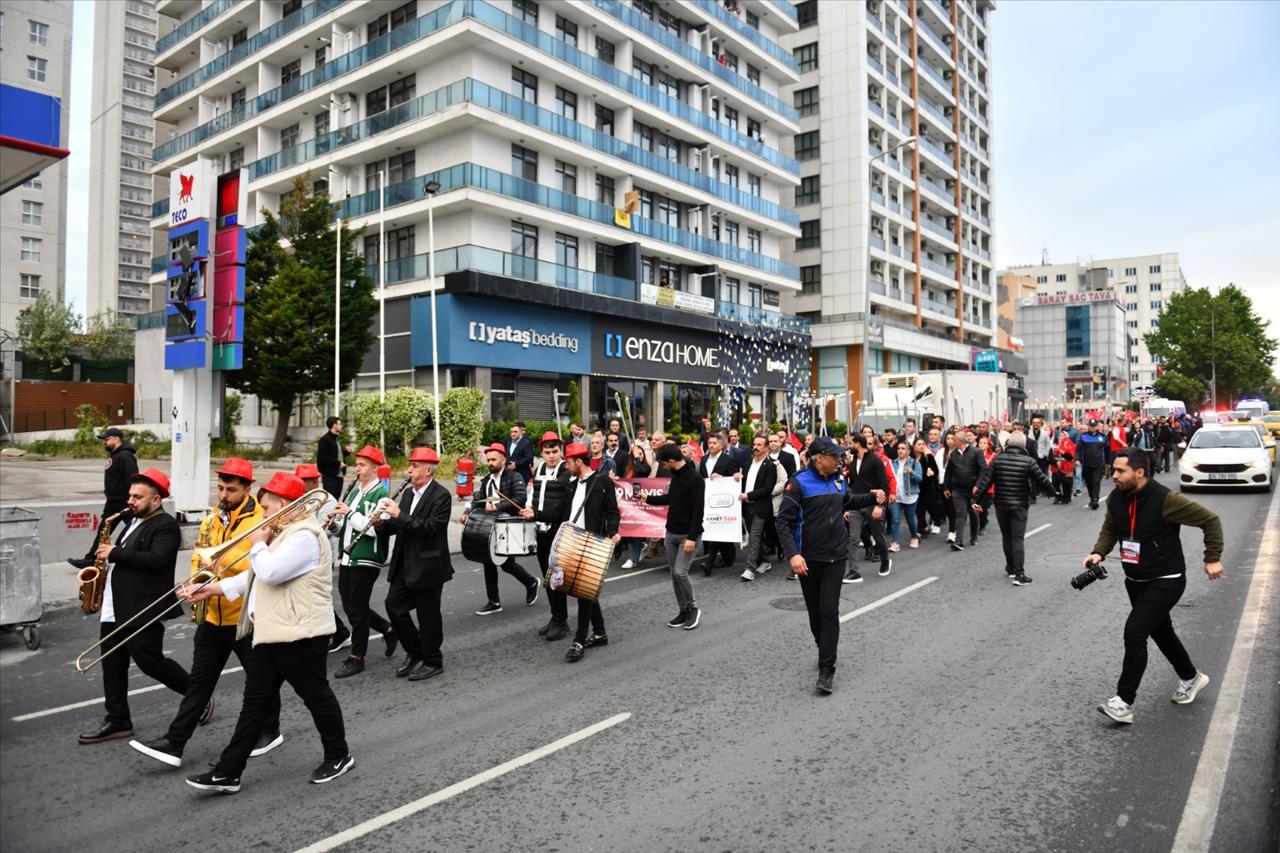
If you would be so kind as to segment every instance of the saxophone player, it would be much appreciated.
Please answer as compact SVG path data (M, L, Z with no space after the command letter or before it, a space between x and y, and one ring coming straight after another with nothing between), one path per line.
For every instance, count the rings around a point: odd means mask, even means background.
M198 726L207 723L213 714L215 689L227 660L234 653L244 667L249 650L248 641L236 639L236 627L242 604L217 594L192 609L203 610L203 618L196 628L189 685L165 735L149 741L130 740L130 747L173 768L181 766L184 748ZM230 457L216 472L219 502L207 514L200 525L200 541L205 545L220 545L254 526L263 519L262 507L250 493L254 478L253 465L245 459ZM267 711L267 723L251 755L261 755L284 742L279 730L279 698L277 694ZM215 568L221 577L229 578L247 571L251 542L246 541L228 552ZM202 567L193 554L191 569L193 573Z
M96 547L95 558L107 565L107 576L100 615L102 639L115 629L117 621L126 621L146 610L150 617L159 611L147 607L160 598L156 608L172 608L173 616L181 613L176 597L163 595L173 587L174 568L181 542L180 529L175 519L164 512L160 504L169 494L169 480L163 472L153 468L132 476L127 505L131 513L115 543L105 542ZM126 642L127 655L112 655L104 660L102 666L106 713L104 723L95 731L79 734L79 744L93 744L132 736L133 730L128 700L128 666L131 658L143 672L181 695L189 688L189 673L179 664L163 654L164 621L158 621ZM113 639L102 646L104 654L119 646L119 639Z

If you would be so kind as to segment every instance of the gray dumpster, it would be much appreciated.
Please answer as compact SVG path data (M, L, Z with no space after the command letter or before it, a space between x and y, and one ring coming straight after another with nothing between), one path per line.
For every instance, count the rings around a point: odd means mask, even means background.
M40 513L16 507L0 508L0 626L9 629L20 627L26 645L33 650L39 646L38 624L42 610L41 566L39 529Z

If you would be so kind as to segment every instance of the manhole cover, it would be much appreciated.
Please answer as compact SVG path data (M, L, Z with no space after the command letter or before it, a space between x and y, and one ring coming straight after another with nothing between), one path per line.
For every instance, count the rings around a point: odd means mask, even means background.
M803 596L789 596L770 600L769 605L777 609L791 611L804 611L806 608Z

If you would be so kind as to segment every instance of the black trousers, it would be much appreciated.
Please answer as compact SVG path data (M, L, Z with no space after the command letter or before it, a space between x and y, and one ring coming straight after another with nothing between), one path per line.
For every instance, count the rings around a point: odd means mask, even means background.
M358 566L339 566L339 578L338 587L343 609L351 623L351 656L363 659L367 652L370 628L385 635L392 627L390 622L370 607L370 598L379 573L376 569Z
M874 547L880 559L881 568L887 567L889 562L888 542L885 531L885 520L884 513L889 512L887 504L880 507L883 511L881 518L877 519L872 517L873 508L867 508L859 510L861 517L861 540L863 547L869 549ZM854 549L851 548L850 558L852 562ZM851 516L851 529L854 522L853 516Z
M483 564L486 592L489 603L500 603L500 596L498 584L498 566L493 563L491 559L486 559ZM514 557L509 557L501 564L501 569L521 582L523 586L527 589L536 583L535 579L518 563Z
M732 543L714 542L704 542L703 545L704 552L709 560L718 557L721 565L729 566L733 564L736 559L737 550L737 546Z
M322 487L336 499L342 500L342 493L343 480L341 475L322 475Z
M551 529L546 531L536 530L537 559L544 581L548 578L549 566L549 555L557 530ZM568 619L567 600L566 594L557 590L553 590L547 585L546 592L552 619L558 622L567 623Z
M1082 468L1082 476L1085 483L1089 498L1091 504L1097 504L1099 501L1101 483L1104 471L1103 467L1089 467L1087 466Z
M251 650L249 639L235 640L236 625L218 626L203 621L196 629L194 640L192 667L189 678L189 686L169 727L168 740L180 753L197 728L199 718L213 695L223 669L231 655L235 655L247 672L249 667L248 660ZM264 731L274 734L279 732L280 696L276 693L264 714Z
M765 523L764 538L764 552L766 557L775 554L781 554L782 552L774 518L772 515Z
M922 535L926 533L929 524L935 525L941 528L947 516L944 510L942 497L939 489L935 486L921 489L920 497L916 503L917 523L917 528Z
M393 576L385 603L391 623L401 644L409 656L417 658L430 665L438 667L443 665L441 648L443 639L441 608L442 585L421 589L412 589L405 586L400 576ZM419 626L414 625L413 616L416 610Z
M1168 445L1161 445L1158 451L1158 470L1165 472L1169 472L1170 468L1172 452L1172 447Z
M163 654L163 622L156 622L138 634L126 644L126 652L113 654L101 662L107 722L131 727L131 716L128 701L128 670L130 658L143 673L181 695L185 695L189 687L189 675L181 665ZM122 632L121 636L103 645L100 652L105 653L119 647L120 641L127 632ZM100 626L100 638L106 637L116 626L116 622L103 622Z
M821 667L835 667L840 628L839 617L839 604L845 565L841 562L827 562L807 561L808 573L799 579L808 614L811 631L818 649L818 660Z
M108 517L124 510L127 506L127 501L109 501L105 502L101 512L99 525L96 529L94 537L84 559L94 560L105 522Z
M1064 503L1070 503L1073 495L1073 488L1074 480L1073 475L1068 475L1055 471L1052 475L1052 480L1056 493L1056 497Z
M969 526L969 541L976 540L979 522L978 515L972 508L972 503L976 500L972 494L972 484L958 485L950 490L951 515L949 519L949 531L956 533L958 540L963 541L964 535L964 520L967 515Z
M1154 639L1158 648L1170 663L1180 679L1188 680L1195 676L1197 670L1173 628L1170 613L1185 590L1186 581L1185 574L1178 578L1140 582L1126 580L1125 585L1132 607L1124 627L1124 656L1122 670L1117 686L1117 694L1125 703L1133 704L1147 663L1147 638Z
M1005 559L1005 569L1008 574L1015 575L1024 573L1025 553L1025 538L1028 515L1027 507L1007 508L996 505L995 509L997 522L1000 528Z
M338 701L328 683L326 671L328 635L283 643L265 643L252 648L247 660L244 700L231 740L218 759L215 769L220 775L240 778L252 750L266 727L271 707L278 708L280 688L286 681L307 706L322 741L325 761L337 761L348 754L343 715Z
M602 636L606 634L602 612L599 600L593 601L577 599L577 628L574 639L578 644L586 643L589 628L595 635Z

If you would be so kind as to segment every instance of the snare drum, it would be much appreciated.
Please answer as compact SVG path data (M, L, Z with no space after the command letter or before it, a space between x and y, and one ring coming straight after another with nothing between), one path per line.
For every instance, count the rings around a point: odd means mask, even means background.
M597 599L613 554L614 543L608 539L564 522L560 527L553 541L549 557L549 565L553 568L549 587L583 600L593 601Z
M462 554L468 560L478 563L483 563L492 559L490 545L493 531L497 518L496 514L478 511L469 514L462 533Z
M533 554L537 552L536 533L536 522L513 515L502 515L497 518L493 526L491 551L495 558L506 558Z

